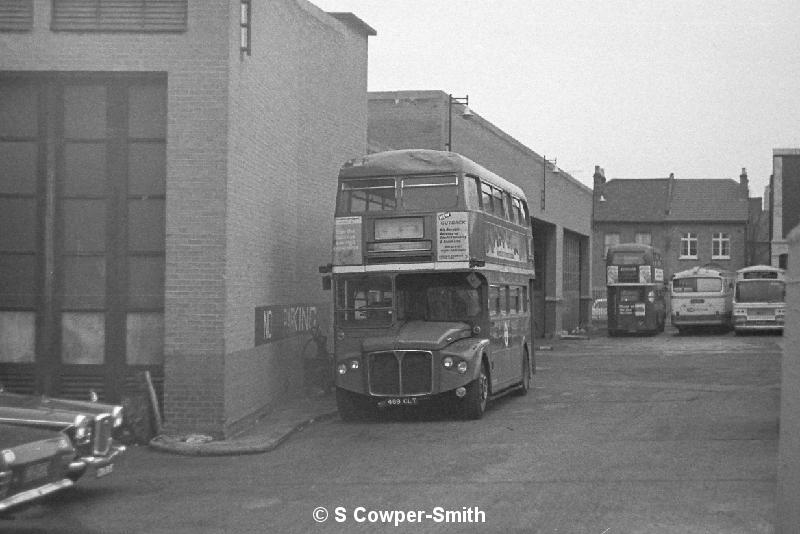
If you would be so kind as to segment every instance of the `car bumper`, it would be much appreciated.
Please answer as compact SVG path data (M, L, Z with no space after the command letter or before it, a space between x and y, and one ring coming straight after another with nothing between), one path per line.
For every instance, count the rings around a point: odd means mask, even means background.
M38 499L54 492L73 486L74 482L68 478L56 481L34 488L29 489L9 496L0 501L0 513L12 508L33 500Z
M79 458L70 463L69 471L72 478L76 479L89 473L93 474L96 479L110 474L113 470L114 460L127 449L122 445L118 445L112 447L108 455L102 456L89 456Z

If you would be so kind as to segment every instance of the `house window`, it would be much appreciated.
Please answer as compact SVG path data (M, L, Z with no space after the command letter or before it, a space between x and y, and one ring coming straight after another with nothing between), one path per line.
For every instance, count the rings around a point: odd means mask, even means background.
M51 29L56 31L159 32L184 32L187 28L188 0L53 0Z
M730 259L730 236L726 233L714 233L712 237L712 259Z
M648 232L635 233L635 243L639 244L648 245L648 246L652 244L651 241L652 241L651 234Z
M3 0L0 4L0 31L28 31L32 29L33 23L33 0Z
M609 247L620 243L620 237L619 233L606 233L604 236L604 258L607 257Z
M681 235L681 246L680 259L697 259L697 247L698 243L697 234L692 232L688 232Z

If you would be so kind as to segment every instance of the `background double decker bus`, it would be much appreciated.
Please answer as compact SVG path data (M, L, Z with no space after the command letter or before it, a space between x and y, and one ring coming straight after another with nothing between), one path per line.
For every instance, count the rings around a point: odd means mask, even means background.
M671 322L681 333L691 328L700 327L706 327L730 329L732 325L732 311L735 273L710 266L696 267L673 274L670 286Z
M610 337L625 333L652 333L663 332L666 318L664 274L661 253L655 248L648 245L630 243L610 246L606 255L607 282L608 330Z
M751 331L773 330L782 332L784 327L785 307L785 271L781 268L765 265L757 265L743 268L737 271L733 304L733 327L736 334Z
M525 197L521 189L457 153L426 150L400 150L371 154L346 163L339 173L330 281L334 296L334 333L336 402L342 419L356 419L386 407L415 405L432 400L450 402L467 418L481 418L490 399L507 392L527 393L535 370L533 348L531 295L533 278L532 233Z

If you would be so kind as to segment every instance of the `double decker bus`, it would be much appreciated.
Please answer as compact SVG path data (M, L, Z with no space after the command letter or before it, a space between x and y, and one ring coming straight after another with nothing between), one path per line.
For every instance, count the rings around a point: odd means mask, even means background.
M531 294L534 276L531 223L523 190L461 155L450 152L411 149L374 153L348 162L340 169L335 217L332 264L326 268L334 297L334 341L336 401L342 419L349 420L376 413L379 408L417 405L429 401L452 402L464 418L481 418L490 399L508 392L527 393L535 370L533 347Z
M676 273L673 277L670 285L671 323L681 333L691 328L700 327L708 327L730 329L732 325L733 296L735 275L729 271L711 266L696 267Z
M743 268L737 271L733 304L733 327L736 334L751 331L775 330L782 332L784 327L785 303L785 271L781 268L765 265L757 265Z
M634 243L611 245L606 255L607 281L608 332L611 337L625 333L648 333L655 334L664 330L666 316L664 274L661 253L653 246Z

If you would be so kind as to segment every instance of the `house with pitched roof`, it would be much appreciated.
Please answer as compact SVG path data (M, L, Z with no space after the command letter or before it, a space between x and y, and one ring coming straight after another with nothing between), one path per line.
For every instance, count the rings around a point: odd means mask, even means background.
M605 294L605 254L611 244L633 242L653 245L662 252L666 280L675 273L692 267L713 264L729 270L737 270L749 264L748 224L751 208L757 209L759 202L750 202L747 172L743 168L738 182L732 179L676 179L672 173L666 178L606 180L604 170L596 166L594 177L593 212L593 241L596 245L592 253L593 291L595 298Z

